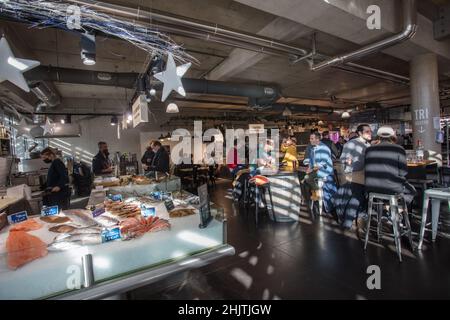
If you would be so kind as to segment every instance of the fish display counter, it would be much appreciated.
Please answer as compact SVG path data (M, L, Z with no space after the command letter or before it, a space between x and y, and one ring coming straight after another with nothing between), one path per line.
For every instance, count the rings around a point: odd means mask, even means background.
M184 192L175 191L171 193L157 193L150 196L120 197L105 198L90 209L67 210L51 215L29 216L25 221L17 222L12 221L0 231L0 299L99 299L126 292L132 289L149 284L173 273L201 266L225 256L234 254L234 248L226 244L226 221L223 210L210 202L205 208L205 202L197 196ZM209 219L204 221L205 213L209 214Z

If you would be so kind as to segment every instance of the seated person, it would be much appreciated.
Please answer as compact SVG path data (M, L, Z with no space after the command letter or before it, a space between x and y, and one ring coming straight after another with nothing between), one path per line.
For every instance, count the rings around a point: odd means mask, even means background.
M371 146L366 150L365 157L365 185L367 193L373 192L385 194L403 194L406 202L410 204L413 200L417 190L408 182L406 178L408 172L406 158L406 152L402 146L395 144L394 139L395 135L395 131L390 127L385 126L378 129L377 134L379 138L379 143Z

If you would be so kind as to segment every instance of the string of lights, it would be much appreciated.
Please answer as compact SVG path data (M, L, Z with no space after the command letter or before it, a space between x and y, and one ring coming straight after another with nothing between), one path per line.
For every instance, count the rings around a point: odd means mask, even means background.
M158 31L157 29L147 28L136 25L131 21L121 20L109 15L95 11L86 6L78 7L80 12L74 12L72 5L63 1L33 0L34 1L20 0L12 0L8 1L0 1L0 16L19 21L29 24L30 28L45 28L52 27L72 31L91 33L98 33L116 37L129 42L152 55L159 55L164 56L171 52L176 61L182 62L197 62L195 58L188 54L167 35ZM73 20L73 14L79 14L78 20ZM77 26L76 30L72 27Z

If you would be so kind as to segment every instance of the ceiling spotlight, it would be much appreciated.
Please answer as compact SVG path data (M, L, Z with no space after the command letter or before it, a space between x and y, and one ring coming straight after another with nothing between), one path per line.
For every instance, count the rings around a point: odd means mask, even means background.
M133 119L132 114L130 113L128 113L127 118L127 123L131 123Z
M96 64L96 52L95 35L93 34L88 33L85 33L81 34L80 44L81 50L81 58L83 62L84 66L85 65L91 66Z
M171 103L167 106L166 111L166 113L179 113L179 109L177 105L175 103Z
M292 115L292 111L287 107L286 107L283 112L282 115L288 117L286 116L290 116Z
M60 120L61 124L65 124L65 119L62 119Z
M351 117L350 113L346 111L344 112L343 112L341 116L343 119L347 119Z
M149 90L150 97L151 96L155 96L156 94L156 90L153 88Z
M118 120L117 116L112 116L111 121L111 126L114 126L118 124Z

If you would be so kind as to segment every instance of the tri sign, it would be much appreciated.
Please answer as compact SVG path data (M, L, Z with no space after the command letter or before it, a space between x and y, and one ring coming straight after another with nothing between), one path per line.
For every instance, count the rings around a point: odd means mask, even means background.
M423 128L428 128L429 118L429 109L427 108L421 108L414 110L414 118L413 116L414 123L416 128L418 128L418 132L422 134L423 133L427 131Z

